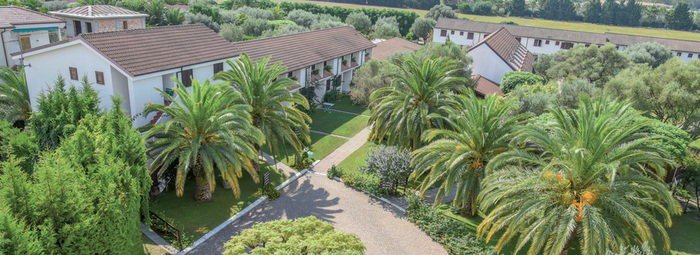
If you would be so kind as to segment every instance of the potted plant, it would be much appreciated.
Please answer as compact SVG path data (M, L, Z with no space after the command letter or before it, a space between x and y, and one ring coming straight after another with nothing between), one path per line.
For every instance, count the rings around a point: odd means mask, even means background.
M324 65L324 70L328 72L331 72L332 71L332 67L330 65L326 65L325 67Z
M351 62L355 63L356 61L357 63L356 58L352 57L354 58L351 58Z
M293 76L290 78L290 79L294 81L297 81L297 77Z
M311 74L314 75L318 75L319 74L319 70L317 69L315 69L311 71Z
M342 60L342 65L346 66L347 64L347 60Z

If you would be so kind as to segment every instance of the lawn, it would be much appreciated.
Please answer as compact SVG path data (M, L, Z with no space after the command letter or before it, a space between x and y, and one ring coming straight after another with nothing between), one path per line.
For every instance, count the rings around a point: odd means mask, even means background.
M149 255L163 255L168 254L166 250L163 249L154 242L147 237L145 235L142 235L144 250L144 254Z
M358 105L353 104L351 98L348 96L346 96L341 99L335 102L334 103L334 107L333 105L332 109L350 112L360 114L366 115L370 115L370 110L365 107Z
M314 154L314 160L321 160L334 151L343 144L348 141L347 139L336 137L315 133L310 133L311 143L311 149ZM280 148L281 154L277 159L288 165L294 160L294 154L292 148L286 145L286 155L283 151L283 148ZM266 153L270 154L268 146L263 146L262 150Z
M326 112L322 110L316 110L312 115L311 113L312 123L309 129L347 137L352 137L366 127L369 119L368 117L338 112Z
M687 214L674 216L672 218L673 223L672 227L667 229L667 231L671 239L671 254L676 254L680 255L689 254L700 254L700 246L697 245L700 243L700 215L696 209ZM473 234L476 235L476 229L483 219L480 217L469 218L452 213L448 204L444 204L437 207L446 215L454 219L464 222ZM515 244L509 244L500 252L503 254L513 254ZM578 245L574 244L569 254L576 255L581 253L577 248ZM497 233L492 239L490 244L495 246L499 236ZM661 244L657 244L658 249L662 249ZM525 254L521 250L520 254Z
M365 165L365 159L369 153L371 148L378 146L372 142L365 142L363 145L347 157L337 166L342 169L346 172L351 172L360 171L356 168Z
M195 182L193 178L187 180L184 191L183 197L177 197L171 181L171 188L167 191L156 197L151 199L151 210L164 215L175 220L175 225L184 226L184 231L196 240L222 223L256 200L261 196L260 185L253 182L251 176L245 172L239 182L241 189L240 198L236 199L231 190L224 189L221 184L222 180L217 172L217 185L211 200L206 202L197 202L193 200L195 186ZM261 166L261 172L271 171L270 179L271 184L275 186L280 184L289 177L279 172L273 167L264 163Z
M700 41L700 33L660 29L645 28L625 27L603 25L579 22L568 22L538 19L512 17L486 16L463 14L458 15L462 18L467 18L471 20L494 23L499 23L503 21L512 21L520 25L547 28L570 30L587 32L602 33L608 32L635 35L648 36L666 38L687 40L696 41ZM338 6L352 8L383 8L403 10L414 11L422 17L428 12L424 10L408 9L364 5L326 2L303 0L272 0L275 2L309 2L324 6Z

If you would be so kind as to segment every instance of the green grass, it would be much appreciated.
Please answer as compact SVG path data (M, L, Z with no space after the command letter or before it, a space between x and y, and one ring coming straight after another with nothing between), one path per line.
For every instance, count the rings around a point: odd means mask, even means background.
M316 110L311 116L313 122L312 123L309 129L347 137L352 137L366 127L369 119L368 117L349 114L338 112L325 112L322 110Z
M151 200L151 210L155 211L175 220L176 225L184 226L184 231L188 234L193 236L195 240L199 238L219 225L261 197L260 184L256 184L248 173L244 172L243 177L239 179L241 190L240 198L235 198L233 192L222 187L222 180L217 172L217 185L211 200L206 202L197 202L193 199L195 187L195 182L193 178L187 180L184 191L183 197L177 197L172 184L174 180L171 183L171 188L167 191L156 197ZM264 163L261 166L261 173L270 171L270 177L271 184L275 186L280 184L287 179L287 176L279 172L273 167Z
M366 142L359 148L343 160L338 166L340 168L347 173L359 171L357 167L365 165L365 159L369 153L370 149L378 145L372 142Z
M366 115L370 115L370 110L365 107L358 105L353 104L351 98L348 96L346 96L341 99L335 102L334 101L334 106L331 108L333 109L350 112L360 114Z
M700 254L700 246L697 245L700 240L700 213L696 210L691 210L691 212L683 215L672 216L673 226L667 229L668 234L671 240L671 254L676 254L680 255L689 254ZM444 204L437 207L447 216L465 223L472 233L476 235L477 226L482 222L483 218L477 216L472 218L454 214L451 210L449 204ZM512 243L505 246L501 253L504 254L513 254L516 245ZM576 242L569 253L575 255L580 254ZM500 235L495 234L492 238L489 244L495 246ZM657 244L658 249L662 249L661 243ZM520 254L525 254L521 250ZM657 240L660 238L654 238Z
M144 254L149 255L163 255L168 254L168 253L154 242L147 237L146 237L144 233L142 236L144 249Z
M312 141L311 147L315 160L320 160L324 158L335 150L347 141L347 139L336 137L315 133L310 133L311 143ZM292 148L286 145L286 154L284 153L283 148L279 148L281 155L277 156L277 159L288 165L292 162L294 162L294 154ZM269 148L267 146L263 146L263 151L268 154L270 154Z
M658 37L663 38L678 39L696 41L700 41L700 33L681 31L659 29L632 27L624 27L594 24L579 22L568 22L538 19L514 17L486 16L463 14L458 14L460 18L467 18L471 20L484 22L497 23L504 21L513 21L519 25L548 28L599 33L603 33L608 32L635 35ZM273 0L273 2L307 2L325 6L338 6L350 8L381 8L413 11L422 17L428 12L424 10L407 9L378 6L325 2L305 0Z

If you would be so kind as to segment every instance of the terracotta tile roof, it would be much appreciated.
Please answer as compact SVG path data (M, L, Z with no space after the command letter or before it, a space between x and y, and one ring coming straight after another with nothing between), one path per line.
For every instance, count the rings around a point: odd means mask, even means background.
M212 30L202 24L193 24L189 25L169 26L83 34L73 38L82 40L133 76L139 75L212 61L234 57L240 54L239 50Z
M475 83L474 91L479 95L482 96L494 94L497 94L498 96L502 96L506 95L500 90L499 84L479 75L473 75L471 78Z
M374 50L373 48L372 59L383 60L389 56L396 52L407 52L411 53L416 51L422 46L402 38L396 37L388 40L376 43L377 46Z
M618 45L628 46L645 42L656 42L666 46L675 51L690 52L700 52L700 41L696 41L673 39L645 36L631 35L612 33L597 33L545 28L483 22L458 19L440 18L435 27L439 29L445 29L474 32L491 33L505 27L513 36L549 40L602 45L608 42Z
M276 62L282 62L284 66L291 70L296 70L325 61L377 46L349 26L340 27L293 34L247 41L232 43L243 52L247 54L255 61L265 57L271 56L270 66Z
M80 18L89 18L93 19L108 18L123 18L144 17L148 17L149 15L134 11L110 5L90 5L86 6L82 6L54 11L48 13L58 16Z
M33 24L52 23L66 23L62 19L34 11L18 7L12 6L0 6L0 28L13 28L17 25Z
M512 70L531 72L534 60L534 56L513 36L504 27L490 34L478 43L472 46L470 50L483 45L487 45L500 57L509 65L514 69Z

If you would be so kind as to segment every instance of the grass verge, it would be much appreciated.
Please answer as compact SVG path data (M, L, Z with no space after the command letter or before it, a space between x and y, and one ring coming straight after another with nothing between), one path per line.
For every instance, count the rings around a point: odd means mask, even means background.
M316 110L311 116L313 122L312 123L309 129L347 137L352 137L366 127L369 119L368 117L338 112L325 112L321 110Z
M348 96L346 96L341 99L335 102L334 103L334 107L333 105L332 109L350 112L358 114L369 115L370 115L370 110L365 107L358 105L353 104L352 99Z
M164 215L175 220L176 225L184 226L184 230L188 235L192 235L195 240L204 235L249 205L262 196L260 184L256 184L248 173L243 173L243 177L239 179L241 193L239 198L235 198L232 191L224 189L220 183L224 183L217 172L217 185L210 201L204 202L198 202L194 200L195 182L193 178L188 180L185 185L183 197L177 197L172 182L169 190L151 199L151 210L162 213ZM270 171L270 180L272 185L277 186L287 179L288 177L271 166L265 163L261 163L261 173Z
M320 160L324 158L335 150L347 141L347 139L336 137L315 133L310 133L311 143L311 148L314 154L314 160ZM294 154L292 149L288 145L284 148L280 148L280 154L276 158L280 161L288 165L292 162L294 162ZM270 154L269 148L267 146L263 146L263 151L268 154ZM286 148L286 153L283 152Z

